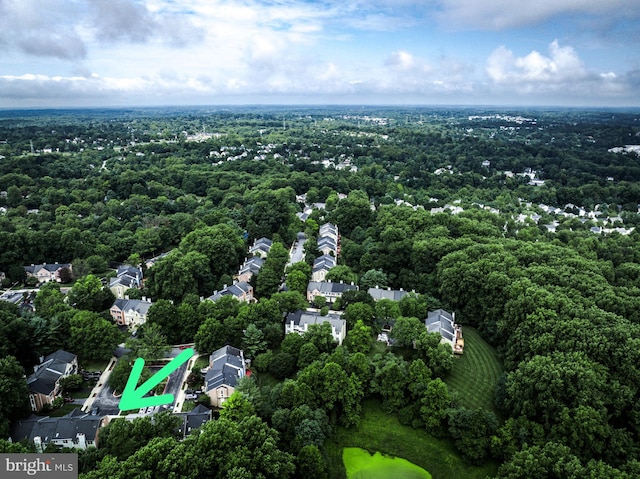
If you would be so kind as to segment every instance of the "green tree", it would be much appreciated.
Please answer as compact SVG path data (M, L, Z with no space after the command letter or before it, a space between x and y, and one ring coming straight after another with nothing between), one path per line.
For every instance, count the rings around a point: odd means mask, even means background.
M441 342L441 337L439 333L430 333L425 330L416 339L415 346L425 363L436 377L442 377L453 368L453 352L450 344Z
M286 282L287 288L291 291L295 291L304 294L306 293L308 282L307 276L301 271L295 270L288 273L286 277Z
M29 411L28 391L25 379L25 372L23 368L13 356L6 356L0 359L0 437L9 437L9 426L10 422L28 415Z
M368 290L369 288L376 287L382 288L387 287L389 281L387 275L380 269L370 269L364 273L360 279L359 284L360 288L364 290Z
M220 412L220 418L238 422L255 414L255 408L249 400L243 393L236 391L225 401L222 409Z
M85 310L96 312L100 312L109 309L115 300L115 297L111 291L103 286L99 278L91 274L77 280L67 295L67 302L76 309Z
M96 313L92 313L87 311L80 311L74 315L70 322L70 345L72 350L82 358L87 359L106 359L110 358L117 345L121 342L121 335L114 323L106 320Z
M131 374L133 366L134 357L130 355L121 358L114 367L109 377L109 385L117 392L121 393L124 389ZM142 371L138 382L136 386L139 386L152 376L151 371L145 367Z
M389 412L393 412L398 410L404 406L406 402L406 396L405 391L408 384L408 372L407 363L402 359L391 353L389 353L384 356L378 358L374 363L375 368L373 377L371 381L371 391L378 394L383 398L382 408Z
M308 329L303 335L304 342L310 342L314 344L321 353L333 351L337 345L337 344L332 335L332 329L331 324L327 322L325 322L318 324L313 324L309 325Z
M328 272L325 278L326 281L340 282L341 281L348 284L357 282L357 276L350 267L343 265L338 265L331 268Z
M69 308L64 301L64 295L61 293L59 284L55 282L48 282L41 287L36 295L34 302L34 305L39 316L49 319L55 316L56 314Z
M299 477L308 478L326 479L328 477L324 460L317 446L313 445L306 445L300 451L296 459L296 469Z
M164 357L170 349L166 338L158 324L154 323L146 323L137 329L137 337L133 338L128 338L125 343L126 348L131 350L131 354L135 357L139 357L143 358L147 361L153 361Z
M382 299L377 301L375 307L375 313L376 321L378 325L382 326L386 324L393 324L401 315L400 309L398 303L389 299Z
M82 375L78 374L74 374L64 377L59 380L59 384L62 390L67 391L72 391L80 389L83 383L83 379Z
M349 304L346 308L343 317L346 321L349 329L353 329L358 321L360 321L365 325L369 327L373 325L374 313L374 309L368 304L359 302L357 303Z
M243 339L243 348L247 357L250 358L255 358L257 354L264 352L267 348L267 343L264 338L264 334L255 324L251 323L246 328Z
M488 455L490 448L492 435L498 430L498 420L492 412L481 409L472 410L464 408L457 408L449 411L448 420L449 431L455 442L456 447L469 462L476 464L482 463Z
M437 378L426 383L426 387L420 395L419 400L420 407L419 410L420 415L425 425L426 431L437 437L443 437L444 426L451 403L451 398L446 384L441 379Z
M371 327L367 326L363 321L358 319L352 329L347 334L345 340L345 346L352 352L361 352L366 354L371 350L372 336L372 332Z
M417 318L413 317L399 317L393 326L390 336L396 340L396 344L400 347L408 348L412 348L419 337L425 330L425 324Z

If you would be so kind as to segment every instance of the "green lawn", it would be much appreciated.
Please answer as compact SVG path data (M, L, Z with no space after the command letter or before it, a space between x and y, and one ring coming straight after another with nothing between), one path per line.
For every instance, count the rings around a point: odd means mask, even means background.
M424 431L401 425L395 415L388 414L381 410L379 402L374 400L368 400L363 403L363 413L360 425L356 428L346 429L338 426L335 433L324 445L329 469L329 477L346 479L346 470L343 461L343 447L358 447L371 452L380 452L387 455L401 457L429 472L434 479L483 479L496 473L498 467L494 462L478 467L465 464L457 453L451 441L433 438Z
M72 410L81 408L81 405L69 404L65 404L57 409L46 411L42 411L37 415L42 416L57 417L61 417L71 412Z
M110 360L95 360L79 359L79 367L87 371L104 371L108 364Z
M476 330L470 327L463 327L463 334L465 342L464 355L455 358L453 371L444 379L450 390L458 399L463 406L473 409L482 407L487 410L495 412L494 397L496 384L503 372L503 368L494 348L484 341Z
M193 371L199 374L201 369L202 369L209 366L209 355L203 355L198 358L195 363L192 369L192 371Z

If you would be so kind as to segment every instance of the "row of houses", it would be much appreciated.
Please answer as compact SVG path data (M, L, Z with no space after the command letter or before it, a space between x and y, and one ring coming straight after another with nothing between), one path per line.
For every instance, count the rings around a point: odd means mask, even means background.
M85 449L92 446L99 447L99 430L113 420L124 416L105 415L94 415L84 412L79 409L75 409L61 417L45 417L34 415L22 420L16 421L12 429L10 440L14 442L28 442L34 444L37 452L42 452L50 445L67 448L80 449ZM212 419L212 411L205 406L199 405L192 410L187 412L173 413L179 419L175 435L183 439ZM138 414L124 415L125 420L131 421L141 416Z
M317 282L324 281L329 270L333 267L337 265L337 257L339 253L339 234L338 227L331 223L327 223L320 226L317 241L317 250L323 253L320 257L316 258L312 267L312 281Z
M241 266L232 285L224 285L223 290L217 291L205 299L216 301L225 296L231 296L242 302L255 302L253 287L249 282L254 275L258 274L264 263L273 243L270 239L264 237L254 240L253 244L249 249L249 255Z

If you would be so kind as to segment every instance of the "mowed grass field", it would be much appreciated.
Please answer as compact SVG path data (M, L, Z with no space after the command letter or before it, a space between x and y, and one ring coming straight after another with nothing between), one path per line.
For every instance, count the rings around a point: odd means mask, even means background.
M419 466L431 474L433 479L483 479L495 475L498 465L490 462L482 466L472 466L464 463L456 451L451 441L436 439L420 429L416 429L400 424L396 415L385 413L377 400L365 400L363 404L363 412L360 424L357 428L338 428L325 445L330 479L346 479L346 471L343 461L343 447L359 447L372 453L376 452L405 459Z
M496 384L503 372L503 368L494 348L483 340L476 329L469 327L463 327L463 335L465 342L464 354L454 359L454 368L445 379L451 393L457 397L461 405L471 409L482 408L495 412L494 397Z

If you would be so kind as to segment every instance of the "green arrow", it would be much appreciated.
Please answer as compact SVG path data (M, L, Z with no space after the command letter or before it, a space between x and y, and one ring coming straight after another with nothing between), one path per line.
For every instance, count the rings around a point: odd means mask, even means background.
M191 347L183 351L136 389L136 386L140 378L145 362L143 358L136 359L119 403L119 409L123 411L168 404L174 401L174 396L171 394L165 394L157 396L143 397L146 394L193 356L195 352Z

